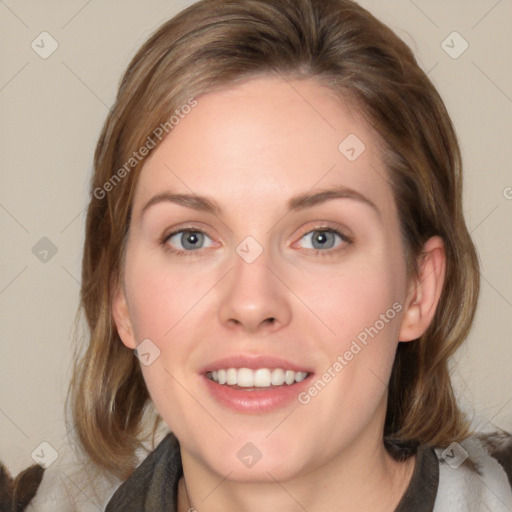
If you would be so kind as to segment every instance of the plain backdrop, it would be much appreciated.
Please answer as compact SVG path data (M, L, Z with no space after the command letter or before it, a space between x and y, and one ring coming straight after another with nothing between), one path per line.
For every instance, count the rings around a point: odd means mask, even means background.
M33 463L31 453L45 441L60 454L56 464L70 448L64 417L64 399L68 385L73 342L73 324L78 301L84 218L94 147L109 108L113 103L120 77L135 51L161 23L192 2L175 0L125 1L85 0L45 1L4 0L0 2L0 68L1 154L0 224L2 239L0 283L1 332L0 375L0 457L15 473ZM476 427L488 430L497 427L512 430L512 170L512 100L511 37L512 4L511 0L362 0L361 4L394 29L410 46L440 92L454 121L461 145L465 167L464 206L467 223L478 248L481 263L482 288L476 321L465 347L457 354L453 374L462 405L473 413ZM59 47L45 59L40 54L52 50L52 44Z

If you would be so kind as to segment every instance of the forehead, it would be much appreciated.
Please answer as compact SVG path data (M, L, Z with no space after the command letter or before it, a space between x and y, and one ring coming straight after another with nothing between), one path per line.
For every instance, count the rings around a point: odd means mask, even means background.
M265 76L249 80L243 84L206 94L197 98L197 106L184 116L165 139L155 148L143 167L136 190L134 210L140 210L145 202L153 195L167 191L210 196L227 208L247 205L247 201L264 200L271 202L286 202L289 197L308 191L341 185L363 193L384 208L390 208L391 194L379 153L378 137L351 105L314 79L288 80Z

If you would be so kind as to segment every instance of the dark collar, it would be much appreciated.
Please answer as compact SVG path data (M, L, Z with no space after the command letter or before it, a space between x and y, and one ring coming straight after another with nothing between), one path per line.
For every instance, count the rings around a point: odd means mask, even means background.
M132 474L116 491L106 507L105 512L159 512L164 511L177 512L177 495L178 483L183 473L179 445L174 435L168 434L159 444L135 470ZM434 450L427 446L419 446L417 453L417 460L411 481L395 512L432 512L436 497L439 478L439 466L438 459Z
M408 487L394 512L432 512L434 508L439 482L439 462L434 449L426 445L419 445L416 455L416 462L412 477Z
M183 473L179 445L174 435L170 432L135 470L132 474L116 491L107 505L105 512L159 512L164 511L177 512L178 482Z

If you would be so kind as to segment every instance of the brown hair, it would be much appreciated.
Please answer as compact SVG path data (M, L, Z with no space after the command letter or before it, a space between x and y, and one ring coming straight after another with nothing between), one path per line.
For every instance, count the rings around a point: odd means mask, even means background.
M445 285L433 322L420 339L399 345L389 386L389 401L384 433L387 446L398 454L411 453L419 442L443 446L468 436L467 424L455 401L448 369L448 359L465 339L474 317L479 289L478 257L463 218L461 160L457 137L443 102L425 73L421 70L408 46L362 7L349 0L202 0L187 8L156 31L133 58L121 82L116 101L107 118L96 148L83 258L81 304L91 333L84 354L77 354L69 396L78 440L85 453L101 468L126 479L136 466L135 450L140 446L144 431L142 421L150 401L137 358L121 342L112 319L111 301L120 273L125 238L136 181L145 159L129 160L140 147L159 142L154 128L165 125L172 114L192 98L264 73L283 78L315 78L355 105L380 135L383 161L386 165L398 208L410 276L416 276L424 242L435 234L445 241L447 264Z

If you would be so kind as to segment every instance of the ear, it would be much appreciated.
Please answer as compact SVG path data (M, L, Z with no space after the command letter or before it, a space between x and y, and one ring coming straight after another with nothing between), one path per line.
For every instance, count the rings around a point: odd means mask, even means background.
M119 335L124 345L131 349L135 349L136 347L134 332L125 295L125 291L121 285L115 284L114 289L116 290L113 298L112 309L112 315Z
M405 312L402 318L399 337L399 341L409 341L417 339L426 331L434 316L440 298L444 283L446 268L446 257L444 243L441 237L433 236L426 243L419 264L419 276L410 283L406 304Z

